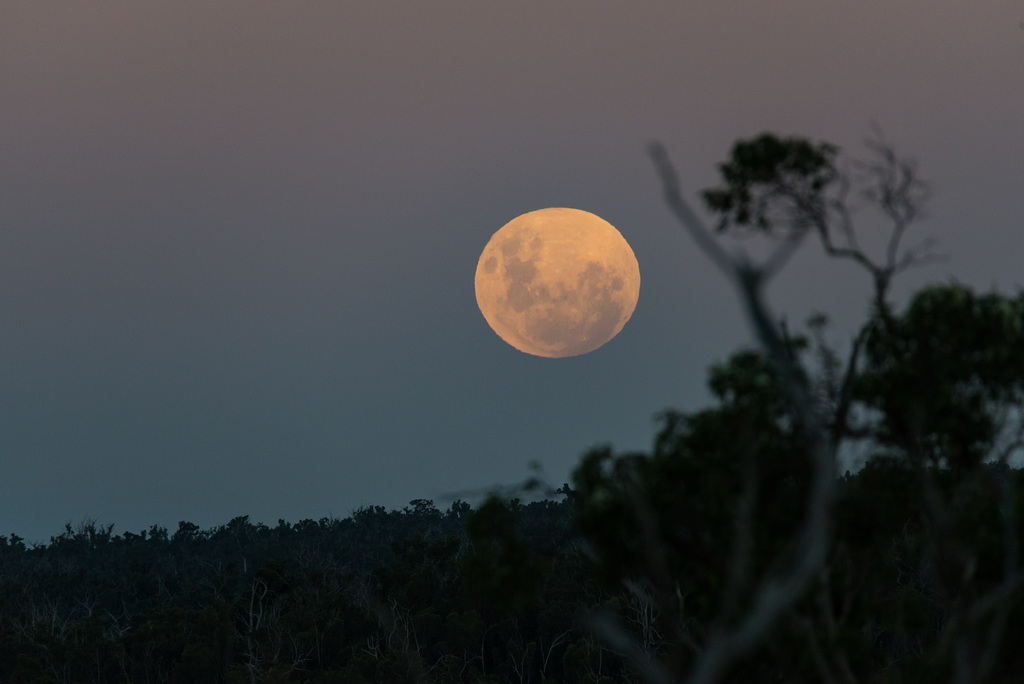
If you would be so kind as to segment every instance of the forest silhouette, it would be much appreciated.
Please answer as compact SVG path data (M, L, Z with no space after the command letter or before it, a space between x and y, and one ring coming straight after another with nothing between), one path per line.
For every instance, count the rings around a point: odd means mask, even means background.
M652 682L1012 682L1024 668L1017 642L1024 633L1021 544L1024 533L1024 472L1013 464L1024 449L1024 294L978 293L958 283L925 286L899 310L888 298L894 276L933 259L929 244L904 248L907 230L920 219L929 193L913 165L877 136L868 141L868 160L843 163L837 146L765 134L737 142L720 168L722 184L701 194L716 227L708 231L684 199L668 154L657 144L650 149L671 212L734 284L760 346L740 349L707 371L713 404L695 412L664 411L648 452L619 454L602 447L583 455L569 482L554 490L535 480L474 507L457 500L444 510L421 498L400 510L364 507L346 517L255 525L244 516L206 531L189 522L114 535L113 526L87 520L38 545L14 535L0 538L0 682L305 682L571 683ZM816 240L827 257L862 268L869 275L871 312L845 350L829 345L827 316L817 315L793 331L768 310L762 289L801 244ZM852 200L868 204L888 231L879 257L861 247ZM726 247L720 235L762 240L771 247L762 262ZM841 448L861 454L863 467L839 475L836 466Z

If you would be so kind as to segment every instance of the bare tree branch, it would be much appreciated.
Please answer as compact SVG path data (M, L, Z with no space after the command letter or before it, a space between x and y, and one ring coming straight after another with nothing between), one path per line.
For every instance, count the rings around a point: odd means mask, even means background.
M666 203L697 244L716 265L729 276L734 277L736 266L729 254L708 233L700 220L682 197L676 171L665 148L659 142L652 142L649 147L649 153L662 181Z
M669 207L701 248L724 272L735 280L749 319L766 354L775 366L782 388L788 396L795 418L802 429L815 467L815 471L803 526L797 535L795 561L786 571L763 579L754 596L751 609L735 628L716 634L699 657L689 680L696 684L702 684L717 681L733 661L754 647L786 609L793 605L806 590L825 563L829 541L829 513L835 494L834 453L805 387L798 377L798 372L779 331L762 299L762 288L766 274L741 257L732 257L714 240L682 197L677 175L663 146L654 142L650 147L650 154L660 177Z

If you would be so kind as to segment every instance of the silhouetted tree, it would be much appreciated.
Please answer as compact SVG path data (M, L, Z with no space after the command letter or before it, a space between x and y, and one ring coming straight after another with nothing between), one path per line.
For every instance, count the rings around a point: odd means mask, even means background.
M876 138L867 142L874 159L841 172L834 145L766 134L736 144L721 169L722 185L702 193L719 233L766 236L777 244L760 264L718 242L685 201L664 148L651 147L669 207L706 253L734 281L762 351L742 351L711 371L709 383L718 405L691 415L665 413L652 453L615 456L606 450L589 453L575 473L580 528L592 545L602 579L627 588L641 605L644 625L597 613L591 622L610 644L630 656L651 682L792 679L914 681L951 678L966 683L1012 672L1002 637L1021 609L1017 472L1008 470L1007 457L1022 446L1020 411L1024 377L1024 297L978 296L960 285L933 287L920 292L901 316L886 299L893 275L931 258L928 247L901 248L906 230L921 214L928 192L913 166ZM845 364L823 341L823 317L809 321L810 337L794 336L768 312L762 289L808 235L816 236L828 256L853 260L872 275L874 313L852 342ZM883 256L875 259L860 246L849 199L852 192L869 201L891 225ZM838 478L834 472L839 448L856 443L871 456L862 474Z

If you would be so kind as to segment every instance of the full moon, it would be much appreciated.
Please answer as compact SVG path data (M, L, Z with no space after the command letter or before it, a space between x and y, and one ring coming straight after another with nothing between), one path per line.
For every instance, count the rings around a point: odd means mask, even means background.
M547 208L523 214L506 224L491 237L479 259L475 277L475 289L478 306L490 327L508 344L523 352L543 357L557 358L581 355L599 348L618 334L632 315L638 299L640 282L638 263L631 248L619 231L600 217L585 211L567 208Z

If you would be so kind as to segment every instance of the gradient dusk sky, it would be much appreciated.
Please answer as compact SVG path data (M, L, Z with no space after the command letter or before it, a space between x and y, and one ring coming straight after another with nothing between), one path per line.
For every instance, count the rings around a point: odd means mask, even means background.
M457 494L524 480L534 459L557 486L587 449L608 443L619 451L648 448L659 410L704 406L706 367L751 340L733 291L670 218L644 147L654 138L666 143L690 198L711 184L733 140L766 131L832 141L857 156L875 121L898 150L914 156L934 192L926 221L911 230L910 243L932 236L949 259L909 273L896 283L897 303L922 284L956 280L1013 293L1024 281L1024 1L700 2L46 2L11 0L0 11L0 530L41 542L86 518L114 524L116 533L186 520L207 528L243 514L262 522L346 515L361 504L400 507L415 498L432 498L444 509ZM615 225L634 248L643 278L637 310L620 335L592 354L553 361L516 352L490 330L476 306L473 287L477 257L493 233L518 214L552 205L586 209ZM844 343L868 310L869 281L854 265L828 262L810 241L768 291L773 307L795 324L817 309L834 315L836 343Z

